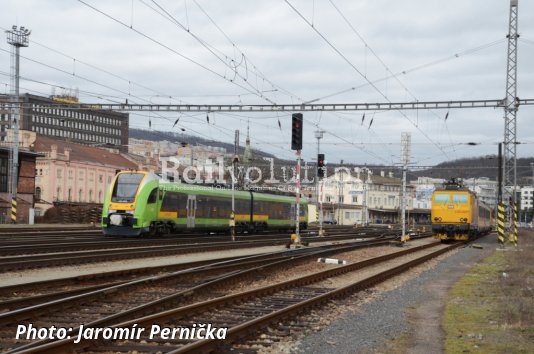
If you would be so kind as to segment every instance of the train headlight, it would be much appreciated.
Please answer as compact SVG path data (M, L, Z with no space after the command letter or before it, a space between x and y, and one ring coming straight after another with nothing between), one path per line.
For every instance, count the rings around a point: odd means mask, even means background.
M442 220L442 218L440 217L436 217L435 216L434 221L439 222L443 221Z

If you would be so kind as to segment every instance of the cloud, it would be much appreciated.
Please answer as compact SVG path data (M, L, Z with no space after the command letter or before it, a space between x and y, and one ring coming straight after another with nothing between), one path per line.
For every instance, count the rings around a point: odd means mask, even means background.
M396 1L386 0L364 1L332 1L365 40L367 47L346 23L329 1L289 1L346 59L337 53L284 2L218 1L193 1L156 0L179 24L154 12L157 7L152 1L114 1L86 0L93 6L123 22L124 26L78 2L23 0L5 0L0 15L0 27L5 29L16 23L33 29L29 48L23 48L21 62L22 77L70 88L79 88L81 99L91 102L103 100L137 102L210 104L235 104L299 103L298 97L304 100L320 99L317 103L403 102L416 100L467 100L504 98L506 66L506 35L508 28L509 1L462 0ZM316 144L313 131L319 128L327 131L321 148L326 155L357 163L394 162L400 153L401 131L412 131L414 161L424 161L428 165L452 158L494 153L504 131L503 109L451 109L448 121L444 121L445 111L367 112L366 124L360 125L362 112L305 112L303 157L309 160L316 156ZM286 158L295 157L290 149L289 113L216 114L215 124L205 125L205 114L185 115L181 123L192 132L231 143L234 129L244 130L249 119L253 146ZM521 1L519 5L519 29L521 36L518 53L518 96L525 99L534 97L534 68L530 59L534 54L534 3ZM534 125L528 123L533 107L520 107L518 114L518 140L533 141ZM0 84L5 92L9 83L9 45L4 41L0 46ZM48 96L51 87L22 79L21 91L34 90ZM153 128L170 130L177 114L168 114L165 119L154 118ZM148 113L131 113L132 126L148 127ZM518 145L519 156L531 155L532 145ZM463 144L471 141L485 142L475 147ZM223 33L205 16L206 11ZM38 43L68 55L64 56L42 46ZM373 126L368 130L368 123L374 114ZM378 54L387 69L372 53ZM282 123L282 134L278 127L278 118ZM401 73L396 79L392 73Z

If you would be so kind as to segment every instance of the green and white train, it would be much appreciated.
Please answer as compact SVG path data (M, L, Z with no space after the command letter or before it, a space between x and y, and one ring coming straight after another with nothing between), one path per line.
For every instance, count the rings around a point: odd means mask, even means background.
M101 226L106 235L128 236L160 235L188 230L223 232L230 230L230 217L232 210L232 191L226 188L178 183L164 181L154 174L144 171L122 171L116 175L105 197ZM238 233L247 232L252 233L267 230L295 230L295 197L247 191L235 191L235 226ZM300 204L299 220L301 229L307 229L307 201L302 197Z

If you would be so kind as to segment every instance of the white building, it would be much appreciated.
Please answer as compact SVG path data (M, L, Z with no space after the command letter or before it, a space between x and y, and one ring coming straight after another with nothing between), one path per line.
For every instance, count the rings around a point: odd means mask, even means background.
M411 181L410 185L415 188L415 192L414 209L422 209L431 210L431 200L432 194L436 187L442 185L445 181L445 179L438 178L424 177L418 177L417 181Z
M365 224L366 216L364 212L365 184L360 178L360 174L345 168L340 168L333 174L323 179L322 196L324 221L329 222L335 222L342 225Z
M367 169L354 168L351 172L348 168L339 168L332 174L324 179L322 199L324 220L334 222L343 225L374 223L397 223L399 219L401 184L401 179L393 178L391 172L387 177L383 171L378 175L373 175L371 171ZM407 208L409 212L414 209L415 188L407 185Z
M498 182L490 179L486 177L481 177L479 178L472 178L463 180L463 185L473 192L477 195L479 199L492 208L496 208L497 200Z
M521 195L520 208L522 210L528 210L532 208L534 208L534 187L530 186L524 186L526 187L522 187L520 191Z

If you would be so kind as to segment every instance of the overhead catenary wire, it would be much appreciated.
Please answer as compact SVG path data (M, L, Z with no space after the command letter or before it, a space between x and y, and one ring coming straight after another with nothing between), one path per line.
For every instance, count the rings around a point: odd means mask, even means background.
M274 103L262 94L258 94L246 87L230 79L201 63L181 53L160 41L133 27L128 26L126 23L95 7L82 0L76 0L79 2L115 22L121 25L163 48L164 48L185 60L201 68L226 81L234 85L243 89L248 92L255 93L259 97L269 102L270 103Z
M375 57L386 70L386 75L388 72L393 74L391 75L402 88L404 88L405 92L409 94L413 99L418 100L418 99L412 91L399 79L399 75L394 74L392 70L388 66L373 49L347 18L339 8L334 2L334 0L329 0L330 4L333 6L336 11L342 18L352 31L363 43L365 45L366 51L369 50L371 54ZM444 122L449 139L452 144L452 139L449 131L446 125L446 118ZM433 114L439 119L441 118L433 111L429 111ZM372 120L369 126L371 126Z
M315 27L311 25L309 21L287 0L284 0L297 14L300 18L308 24L338 55L366 81L386 100L391 103L388 97L374 84L335 46ZM450 156L435 142L419 127L405 114L399 110L397 111L407 120L418 130L422 133L424 137L434 144L444 155L448 160Z

